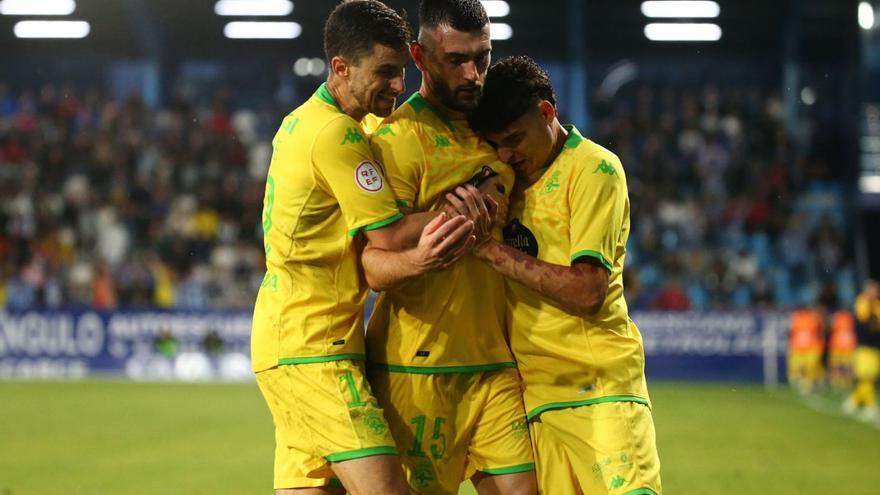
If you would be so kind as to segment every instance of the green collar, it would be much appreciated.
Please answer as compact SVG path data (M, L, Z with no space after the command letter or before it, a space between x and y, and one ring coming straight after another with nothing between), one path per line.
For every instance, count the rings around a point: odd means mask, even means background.
M577 147L584 138L573 124L564 124L563 127L568 131L568 135L563 145L564 149L572 149Z
M533 181L530 184L537 184L544 175L553 165L558 159L561 154L567 149L574 149L585 139L573 124L563 124L564 129L569 132L560 152L545 167L540 169L534 173L535 174L528 179Z
M326 83L322 83L319 87L314 94L316 96L323 101L338 109L340 111L342 111L341 107L335 100L327 88Z
M416 113L420 113L424 108L428 108L453 132L455 132L455 128L449 118L427 100L417 91L407 99L406 103L410 105Z

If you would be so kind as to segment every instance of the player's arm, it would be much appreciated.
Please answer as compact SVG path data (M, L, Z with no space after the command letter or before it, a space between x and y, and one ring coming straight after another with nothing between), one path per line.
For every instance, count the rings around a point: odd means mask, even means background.
M442 269L453 263L469 250L472 243L473 223L458 215L446 215L439 212L411 212L418 194L425 158L418 137L412 130L404 130L397 124L384 124L370 141L373 155L382 166L385 177L396 197L398 209L406 215L402 220L384 228L365 232L367 243L361 258L367 283L375 291L387 290L405 281L434 269Z
M588 316L596 314L602 306L607 294L610 272L595 259L588 257L579 258L570 266L557 265L540 260L493 239L474 250L474 254L504 276L528 287L554 302L561 308L576 316Z
M399 250L400 246L395 239L394 229L378 229L365 232L368 242L362 254L361 259L367 283L374 291L388 290L403 282L433 270L447 268L470 250L476 238L472 235L474 223L460 214L448 220L446 213L440 213L424 226L416 246L411 248Z
M463 218L455 218L446 223L446 216L431 218L425 215L413 215L408 218L402 215L395 203L395 197L360 128L351 120L340 117L328 123L314 141L311 160L317 183L337 200L350 236L365 235L370 246L363 261L367 279L374 288L384 288L453 261L474 242L469 237L474 225Z
M495 241L491 242L475 251L476 255L502 274L538 292L572 314L587 316L596 314L605 302L616 246L628 209L627 193L623 170L616 156L609 153L595 158L598 163L610 164L619 173L611 174L595 174L592 164L584 167L572 179L568 193L569 208L571 215L569 222L570 250L570 266L549 263L528 255Z

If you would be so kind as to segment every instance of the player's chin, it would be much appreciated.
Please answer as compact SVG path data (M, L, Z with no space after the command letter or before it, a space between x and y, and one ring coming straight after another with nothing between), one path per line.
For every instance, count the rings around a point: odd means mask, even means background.
M390 115L394 110L396 106L396 98L391 98L377 97L370 112L380 117L386 117Z
M460 93L457 98L457 109L463 111L467 112L475 110L478 106L480 94L478 93L469 93Z

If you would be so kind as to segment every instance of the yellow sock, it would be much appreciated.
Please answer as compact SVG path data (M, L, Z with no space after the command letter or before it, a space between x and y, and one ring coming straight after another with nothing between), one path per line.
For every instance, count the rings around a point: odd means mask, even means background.
M856 404L860 406L869 407L876 405L876 393L874 381L870 380L859 380L857 385L851 397Z

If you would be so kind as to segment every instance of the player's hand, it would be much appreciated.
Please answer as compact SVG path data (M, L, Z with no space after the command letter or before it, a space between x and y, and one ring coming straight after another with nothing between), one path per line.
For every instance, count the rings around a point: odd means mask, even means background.
M446 197L449 205L457 213L466 217L474 223L475 245L480 245L491 238L494 217L497 210L497 203L490 198L487 205L486 196L471 184L466 184L456 188L454 193L447 193Z
M419 267L421 273L433 270L446 268L455 262L471 249L476 239L473 234L474 228L474 223L461 214L450 218L447 213L443 212L424 227L417 246L408 252L412 262Z
M503 227L507 222L509 203L504 184L500 175L495 175L484 180L479 184L478 189L485 195L490 196L496 207L496 210L493 217L493 226L498 227Z

